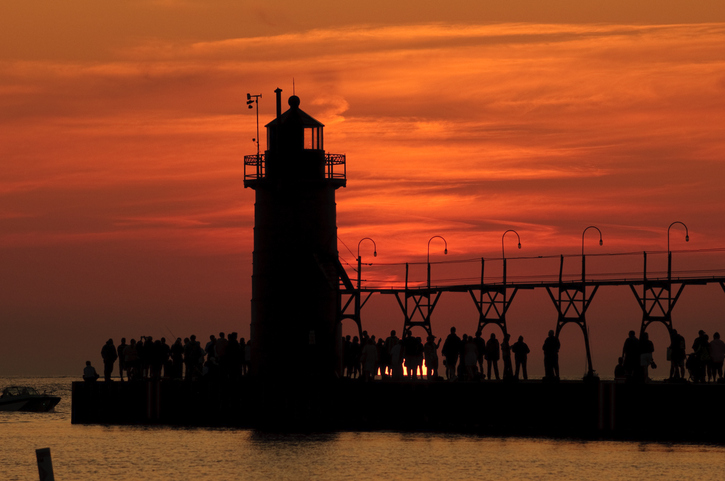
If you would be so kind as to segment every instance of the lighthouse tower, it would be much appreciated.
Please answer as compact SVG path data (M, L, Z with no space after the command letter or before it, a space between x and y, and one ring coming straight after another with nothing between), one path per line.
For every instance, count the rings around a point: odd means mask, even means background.
M300 109L300 99L294 95L288 99L289 111L281 112L281 89L276 89L276 118L267 125L267 149L264 154L246 155L244 186L255 190L255 215L252 290L252 314L251 329L252 351L252 372L261 379L314 377L322 379L335 377L339 365L338 313L340 264L338 259L335 192L346 185L345 155L325 153L323 125Z

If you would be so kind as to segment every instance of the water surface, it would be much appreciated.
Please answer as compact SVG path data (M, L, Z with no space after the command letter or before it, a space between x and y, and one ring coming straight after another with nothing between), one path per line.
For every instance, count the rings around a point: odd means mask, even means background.
M647 478L672 479L720 479L725 469L725 447L700 444L673 444L488 437L453 434L417 434L390 432L363 433L347 432L328 434L272 434L240 429L182 428L160 427L75 425L70 423L70 378L45 379L1 379L0 387L12 384L32 385L41 390L53 389L64 398L53 413L0 413L0 429L4 445L0 452L0 469L5 480L38 480L35 449L50 446L56 480L102 479L107 480L139 480L192 479L196 481L243 479L315 480L366 479L509 479L606 480Z

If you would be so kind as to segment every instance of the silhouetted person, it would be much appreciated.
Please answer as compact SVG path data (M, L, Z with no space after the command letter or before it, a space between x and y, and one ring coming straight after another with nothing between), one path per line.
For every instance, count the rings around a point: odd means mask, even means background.
M119 368L119 376L121 381L123 381L124 373L126 369L125 362L125 350L127 346L125 336L121 341L117 348L117 356Z
M182 379L183 375L183 366L184 346L182 342L181 338L177 338L173 345L172 345L170 349L171 353L172 373L172 379Z
M465 348L469 340L469 336L467 334L463 334L461 341L458 359L459 361L456 374L457 378L463 380L467 379L467 372L465 356Z
M625 341L623 347L622 356L624 359L624 363L626 374L628 380L636 380L640 365L640 352L639 341L635 335L635 331L631 330L628 337Z
M392 375L392 351L394 347L398 344L399 339L396 335L396 331L391 329L390 335L385 341L385 348L387 352L387 366L390 372L389 374Z
M404 355L408 378L415 380L417 377L419 365L422 365L423 349L422 343L421 343L419 338L413 337L411 332L409 330L404 337L403 342Z
M709 337L703 330L699 330L699 336L695 340L692 347L694 355L693 360L693 367L692 369L695 382L706 382L706 368L707 364L710 360L709 345Z
M358 336L354 336L352 342L350 346L350 364L348 372L348 377L360 377L360 363L361 349L360 340Z
M402 341L398 340L397 344L392 348L391 353L391 362L392 376L394 380L402 380L404 376L403 365L403 354L404 356Z
M476 369L478 354L475 338L463 336L465 340L463 348L463 355L460 363L465 364L466 380L473 381L476 377Z
M160 339L161 346L160 351L161 361L163 369L163 376L166 378L173 378L172 370L171 353L171 348L166 342L165 336Z
M353 360L352 345L351 336L347 335L343 340L342 346L343 366L343 376L349 378L351 377L354 363Z
M527 374L527 357L530 352L529 348L525 342L523 336L519 336L518 341L514 343L511 349L514 354L514 359L516 364L515 373L515 378L518 379L520 370L520 368L522 372L524 381L528 379Z
M621 381L626 380L627 374L626 375L626 370L624 364L624 360L623 356L618 358L618 363L614 370L614 375L615 381Z
M424 346L424 355L427 372L427 380L436 380L439 375L438 369L439 365L439 360L437 352L438 347L440 346L441 340L439 339L437 345L435 341L435 336L429 335L426 343Z
M492 379L491 374L492 366L497 381L500 379L498 367L498 361L500 357L500 347L499 342L496 338L495 334L492 332L490 337L486 344L486 349L485 356L487 363L487 373L488 379Z
M368 338L366 344L362 347L361 358L363 377L362 375L364 381L372 381L374 378L377 365L377 350L375 342L372 338Z
M377 354L377 364L375 370L376 375L379 369L382 380L383 379L387 378L387 374L386 370L390 363L388 354L384 339L382 337L377 340L375 345Z
M111 377L113 370L114 364L118 356L117 351L112 339L109 339L102 348L101 353L104 365L104 382L111 382Z
M558 355L560 348L560 343L553 330L550 330L542 348L544 353L545 380L554 381L559 380L559 370Z
M142 345L137 347L142 368L142 373L144 378L148 378L150 374L151 363L154 353L154 346L153 348L154 341L152 336L146 336L141 338L144 340Z
M510 334L506 333L503 340L501 344L501 353L503 364L503 378L508 379L513 378L513 370L511 357Z
M670 353L670 360L671 364L670 371L670 380L679 379L686 379L685 372L686 346L685 340L683 336L679 334L677 330L673 329L671 334Z
M131 339L129 344L124 351L125 364L127 369L127 380L134 380L140 378L140 367L137 347L137 343L135 339Z
M723 363L725 360L725 343L720 338L720 334L716 331L713 335L713 341L710 342L710 357L711 355L713 381L719 381L723 379Z
M184 339L184 354L185 376L185 380L192 380L198 378L201 373L199 367L199 363L201 358L199 350L201 350L196 341L196 336L194 335Z
M224 357L225 365L225 372L222 373L232 380L238 380L242 372L242 365L244 357L243 349L238 340L238 334L235 332L231 332L228 336Z
M447 379L451 380L456 378L456 366L461 346L461 339L457 336L455 327L451 327L450 333L447 337L442 349L442 353L445 358L446 370L446 375Z
M483 375L484 371L484 359L486 348L486 343L482 336L482 332L478 329L475 335L474 341L476 345L477 353L477 363L479 372Z
M83 378L85 382L91 383L95 383L99 376L96 371L94 367L91 365L91 361L87 361L83 373Z
M214 356L220 364L224 364L224 359L226 352L227 347L229 342L224 332L220 332L219 335L214 344Z
M216 358L215 354L216 336L212 334L211 336L210 334L209 340L206 345L204 349L207 356L207 361L211 358Z
M648 374L650 366L654 366L653 358L654 346L652 342L649 338L648 333L644 332L641 336L639 343L640 351L640 376L642 381L645 382L649 381L649 376Z
M163 348L160 340L155 340L151 345L148 358L149 366L149 377L153 379L158 379L161 377L161 373L163 364Z

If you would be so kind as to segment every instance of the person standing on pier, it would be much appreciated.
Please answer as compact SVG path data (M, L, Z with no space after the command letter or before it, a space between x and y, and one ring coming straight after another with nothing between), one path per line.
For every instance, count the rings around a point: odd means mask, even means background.
M392 376L393 380L399 381L403 379L404 375L403 366L403 355L404 355L402 342L403 341L399 340L393 347L391 351L391 366Z
M170 351L171 349L172 376L170 376L174 379L182 379L183 375L183 365L184 347L181 338L177 338L173 345L171 346Z
M510 334L506 333L504 336L503 342L501 344L501 352L503 363L503 379L509 379L513 378L513 371L511 357Z
M374 378L377 365L377 350L374 338L368 338L365 345L362 347L361 358L363 377L362 375L364 381L372 381Z
M720 338L720 334L716 331L713 335L713 341L710 342L710 353L712 365L712 381L721 381L723 378L723 364L725 360L725 343Z
M478 355L477 345L474 338L464 335L463 353L461 357L461 362L465 367L465 377L467 381L472 381L476 379L476 367Z
M653 358L654 346L653 342L649 338L648 333L644 332L641 336L640 341L640 371L641 381L648 382L649 378L648 372L651 365L654 366Z
M127 346L125 336L121 341L117 348L117 356L119 367L119 376L121 381L123 381L123 375L125 368L126 370L125 363L125 350Z
M523 336L519 336L518 341L514 343L511 349L514 354L514 358L516 366L514 375L515 379L519 379L519 373L521 369L522 371L524 380L528 380L527 373L527 361L528 353L530 353L530 349L524 341Z
M709 336L701 329L698 336L693 343L692 347L694 355L694 361L692 371L694 374L694 378L695 382L700 382L704 383L706 380L706 373L707 365L710 361L709 342Z
M631 330L628 337L624 342L622 356L624 359L624 363L627 379L630 381L636 380L640 367L640 362L641 362L639 341L635 335L635 331Z
M671 367L669 380L682 379L686 379L685 374L686 345L684 337L677 332L674 328L671 335L670 354Z
M482 376L484 376L484 359L486 347L486 343L482 336L482 331L478 330L475 336L474 341L476 345L477 355L477 362L478 368Z
M485 356L487 363L487 374L489 381L491 378L491 374L492 366L496 379L496 380L500 380L498 365L498 361L500 357L500 347L499 342L496 338L495 333L491 333L490 339L486 342L486 351Z
M456 333L456 328L451 326L450 333L446 339L443 346L442 353L445 358L446 370L446 376L448 380L454 380L456 377L456 366L461 348L461 340Z
M101 350L101 354L104 364L104 382L111 382L111 377L113 370L114 364L118 356L117 351L112 339L109 339L105 344Z
M391 329L390 336L385 339L386 361L385 365L388 369L388 374L392 376L392 353L393 349L398 343L399 339L396 335L396 331Z
M560 343L553 330L550 330L542 348L544 352L545 375L544 379L550 381L559 381L559 372L558 353L560 349Z
M436 380L439 375L438 371L439 361L437 350L440 345L441 340L439 339L437 344L436 344L434 335L428 335L426 344L424 346L424 355L427 372L427 380Z

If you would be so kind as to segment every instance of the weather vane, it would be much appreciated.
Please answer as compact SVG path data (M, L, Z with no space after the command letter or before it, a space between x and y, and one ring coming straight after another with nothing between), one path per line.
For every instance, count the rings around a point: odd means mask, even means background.
M257 145L257 159L259 160L260 151L259 142L259 120L258 101L262 96L262 94L254 95L247 93L247 104L249 109L253 108L253 103L256 107L256 137L252 139Z

